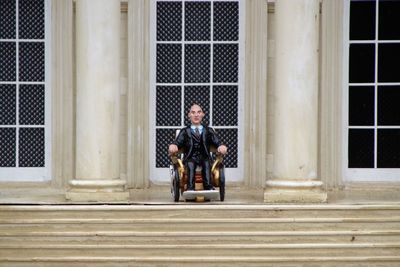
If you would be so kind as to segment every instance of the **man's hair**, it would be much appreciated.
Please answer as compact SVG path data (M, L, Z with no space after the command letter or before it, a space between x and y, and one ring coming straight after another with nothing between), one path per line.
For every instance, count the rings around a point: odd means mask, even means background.
M198 102L192 102L189 107L188 113L190 113L191 108L195 105L199 106L202 111L204 112L203 106Z

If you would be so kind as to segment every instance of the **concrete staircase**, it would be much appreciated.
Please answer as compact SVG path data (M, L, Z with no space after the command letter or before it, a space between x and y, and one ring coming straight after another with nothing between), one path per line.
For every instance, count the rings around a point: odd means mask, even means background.
M400 204L384 205L262 205L179 204L175 205L0 205L0 266L201 266L400 266Z

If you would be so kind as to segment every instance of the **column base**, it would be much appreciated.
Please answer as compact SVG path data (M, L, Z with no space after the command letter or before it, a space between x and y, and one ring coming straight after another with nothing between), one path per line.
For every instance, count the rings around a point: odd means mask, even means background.
M322 182L313 180L308 181L300 180L269 180L267 182L267 186L264 192L264 202L267 203L323 203L327 202L327 194L322 188Z
M71 201L82 202L106 202L121 201L125 201L129 200L129 192L125 190L126 181L119 179L112 180L74 180L70 181L71 189L66 192L66 199Z

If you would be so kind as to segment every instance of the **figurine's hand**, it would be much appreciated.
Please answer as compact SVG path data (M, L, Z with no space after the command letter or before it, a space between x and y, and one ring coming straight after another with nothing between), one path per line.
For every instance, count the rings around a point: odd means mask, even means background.
M177 145L173 144L171 144L170 143L169 148L168 150L170 155L172 155L178 152L178 148Z
M217 150L217 151L223 155L225 155L227 152L227 147L224 145L222 145L218 147Z

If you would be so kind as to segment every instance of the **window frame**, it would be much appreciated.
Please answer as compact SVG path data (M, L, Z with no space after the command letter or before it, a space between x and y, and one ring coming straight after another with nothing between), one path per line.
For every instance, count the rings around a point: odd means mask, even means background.
M173 127L167 126L156 126L156 47L157 43L156 36L156 19L157 13L156 6L158 1L165 1L163 0L152 0L150 6L150 61L150 69L149 116L149 133L151 138L149 140L149 147L150 151L149 155L150 179L153 183L162 184L170 182L169 172L169 168L156 168L156 129L170 129ZM245 110L244 105L244 88L245 80L244 73L245 63L244 59L245 47L245 5L244 1L237 1L239 4L239 42L223 41L206 41L212 44L223 43L238 43L239 51L238 82L233 84L238 85L238 122L237 126L210 126L218 131L218 129L238 129L238 163L237 168L225 168L225 172L229 182L244 182L244 114ZM210 83L192 83L185 84L184 79L179 83L174 83L174 85L181 86L181 91L185 85L192 86L210 85L210 117L212 117L212 86L221 84L215 83L211 80ZM186 41L183 39L180 41L172 41L167 43L195 44L206 43L201 41ZM211 58L210 67L211 73L213 68L212 56L213 50L211 47ZM185 0L171 0L174 2L189 2ZM180 122L184 123L185 119L183 114ZM184 108L184 98L181 98L182 105ZM230 2L227 0L217 0L220 2ZM182 59L182 65L184 68L184 56ZM232 85L229 83L224 83L220 85ZM184 71L182 71L182 80L184 76ZM208 0L211 2L217 1L215 0ZM213 31L211 26L211 37ZM165 85L171 85L173 84L162 84ZM228 146L228 154L229 152L229 143ZM167 151L167 146L164 151Z
M20 81L10 82L3 82L6 84L16 84L18 89L20 84L43 84L45 89L45 116L44 127L39 128L44 128L45 148L45 163L44 167L0 167L0 182L45 182L51 180L51 132L52 123L51 112L51 34L51 0L44 0L45 26L45 35L43 41L45 48L45 78L44 82L24 82L20 83ZM17 31L16 32L16 39L3 39L6 40L11 40L20 43L25 41L42 42L35 39L19 39L18 32L18 2L21 0L16 0L17 13L16 22ZM17 137L16 142L18 142L18 130L20 126L17 120L15 127L17 129ZM17 78L18 76L18 56L17 58L16 64L17 66ZM34 128L38 126L24 126L24 128ZM18 166L18 147L16 157L17 161L16 163ZM17 106L17 112L16 116L18 116L18 103ZM19 50L17 44L17 56ZM17 92L17 101L19 101L18 94ZM14 127L14 126L1 126L4 127Z
M400 129L400 126L378 126L377 115L378 107L377 103L378 93L378 86L383 85L400 85L400 82L397 83L379 82L377 78L378 76L378 44L385 43L400 43L400 40L378 40L379 20L379 16L378 1L376 1L375 34L375 40L358 40L350 41L350 5L351 1L344 0L343 31L343 66L342 71L343 83L342 87L343 93L342 118L343 124L342 133L342 144L343 148L342 161L342 166L343 180L346 182L400 182L400 168L377 168L377 141L378 137L377 133L378 129ZM358 86L374 86L374 125L370 126L349 126L349 85ZM349 129L374 129L374 168L348 168L349 161L348 158L349 149L348 145L349 135ZM374 82L368 83L349 83L349 54L350 44L375 44Z

